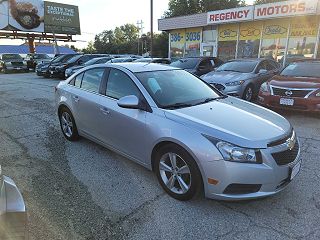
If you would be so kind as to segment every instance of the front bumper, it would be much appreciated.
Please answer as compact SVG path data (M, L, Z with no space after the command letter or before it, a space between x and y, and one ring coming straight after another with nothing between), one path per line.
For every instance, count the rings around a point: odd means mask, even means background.
M29 68L25 65L21 66L6 66L6 70L9 71L27 71L28 69Z
M263 162L262 164L241 163L219 160L202 163L202 168L204 172L203 181L205 185L205 195L209 198L221 200L228 200L232 201L241 200L256 199L276 194L286 188L291 181L291 172L297 164L301 164L300 155L300 148L294 161L286 165L278 165L272 155L273 153L285 151L287 148L286 144L283 145L261 150ZM242 186L249 187L243 194L241 191ZM209 183L208 178L216 180L215 184ZM240 190L240 191L230 192L230 185L233 190Z
M269 108L288 109L296 110L301 111L315 112L319 112L320 110L320 97L297 98L289 98L294 100L294 105L292 106L281 105L280 103L280 99L283 98L287 98L289 97L284 97L273 95L269 93L259 92L258 102L262 105Z
M60 69L62 68L50 68L49 70L49 74L51 77L64 78L65 78L65 70L64 68Z

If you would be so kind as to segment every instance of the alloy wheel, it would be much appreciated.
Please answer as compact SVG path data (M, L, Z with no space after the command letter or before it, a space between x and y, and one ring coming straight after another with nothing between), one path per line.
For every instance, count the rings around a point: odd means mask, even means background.
M71 117L68 112L63 112L61 115L61 121L62 129L64 133L67 137L71 137L73 134L73 123Z
M188 165L187 164L180 156L174 153L170 152L163 155L160 160L159 164L159 168L161 179L168 189L174 193L179 194L184 194L188 192L191 186L191 172Z

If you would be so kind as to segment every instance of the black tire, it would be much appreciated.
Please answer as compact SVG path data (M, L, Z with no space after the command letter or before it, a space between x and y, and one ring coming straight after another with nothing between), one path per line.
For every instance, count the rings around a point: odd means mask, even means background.
M196 162L190 154L186 150L179 146L174 144L169 144L160 148L157 153L154 160L154 169L159 182L161 186L165 191L169 195L174 198L181 201L186 201L199 196L203 193L203 183L201 174ZM177 155L187 164L190 171L190 183L188 191L184 193L177 193L168 188L161 175L160 170L160 162L163 156L169 153L173 153ZM179 187L179 182L177 179L175 183ZM178 159L177 164L178 166ZM172 173L167 173L170 174Z
M71 112L67 107L63 107L59 112L59 118L61 130L65 138L69 141L75 141L79 140L80 136L79 136L76 124L73 116ZM65 130L64 129L65 124L63 122L63 115L64 117L66 113L69 116L72 123L72 129L71 134L67 134Z
M254 91L255 93L253 85L252 86L251 84L247 86L243 94L242 99L243 99L250 102L254 99Z

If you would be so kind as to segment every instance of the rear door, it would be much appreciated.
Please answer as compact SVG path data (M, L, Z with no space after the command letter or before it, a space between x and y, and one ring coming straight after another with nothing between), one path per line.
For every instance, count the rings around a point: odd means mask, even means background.
M100 104L104 97L100 93L101 84L103 80L106 75L106 68L99 68L93 68L86 71L81 74L77 75L74 83L75 87L71 97L72 97L72 103L77 126L80 132L84 132L85 134L98 140L102 139L100 128L101 128L101 120L105 118L101 110L101 106Z

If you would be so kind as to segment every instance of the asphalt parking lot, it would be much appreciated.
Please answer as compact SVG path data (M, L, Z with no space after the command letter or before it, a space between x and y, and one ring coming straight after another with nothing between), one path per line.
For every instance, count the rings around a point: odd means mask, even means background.
M134 163L90 141L83 139L75 143L70 143L65 140L60 130L54 106L54 87L59 81L37 77L34 73L20 74L0 75L0 163L5 174L13 178L24 196L29 214L29 229L30 239L164 239L316 239L320 239L320 159L319 155L320 145L320 116L291 112L281 112L294 126L301 142L303 166L299 176L282 192L275 196L264 199L244 202L222 202L206 199L199 199L187 202L179 202L166 195L159 185L153 173Z

